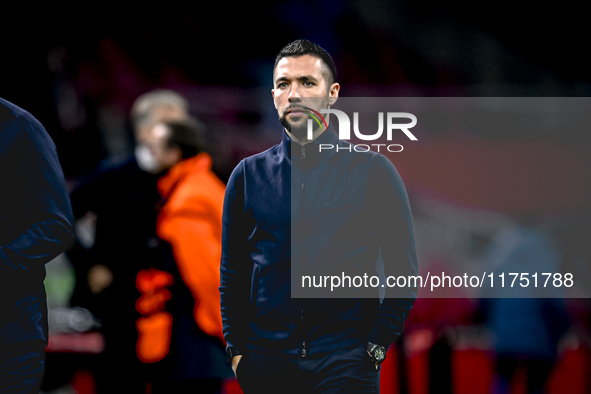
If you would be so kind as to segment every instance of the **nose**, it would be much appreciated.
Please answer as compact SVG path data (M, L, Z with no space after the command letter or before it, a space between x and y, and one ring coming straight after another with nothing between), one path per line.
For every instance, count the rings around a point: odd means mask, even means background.
M290 103L295 102L300 102L302 98L300 92L299 93L299 88L297 84L293 84L290 91L288 98L288 99Z

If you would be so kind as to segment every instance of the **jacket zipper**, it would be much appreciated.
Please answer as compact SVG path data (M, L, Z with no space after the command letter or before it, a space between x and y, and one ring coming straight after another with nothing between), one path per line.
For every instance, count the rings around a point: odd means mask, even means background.
M304 180L305 172L304 170L302 173L301 189L300 198L300 212L302 215L302 220L305 220L305 184ZM303 259L305 251L305 230L302 234L302 248L301 252L300 261L301 274L303 275ZM300 299L301 313L301 323L303 335L305 336L304 321L304 316L303 299ZM304 359L307 355L306 342L305 337L302 341L301 356ZM302 145L301 150L301 154L300 158L305 160L305 149Z

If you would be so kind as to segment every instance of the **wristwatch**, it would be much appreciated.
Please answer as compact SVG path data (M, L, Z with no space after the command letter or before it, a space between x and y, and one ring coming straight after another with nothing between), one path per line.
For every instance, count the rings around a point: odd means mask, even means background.
M376 368L383 362L386 357L386 349L382 346L368 342L366 348L376 366Z
M227 347L226 350L227 361L231 364L234 356L240 355L242 354L237 348L231 347Z

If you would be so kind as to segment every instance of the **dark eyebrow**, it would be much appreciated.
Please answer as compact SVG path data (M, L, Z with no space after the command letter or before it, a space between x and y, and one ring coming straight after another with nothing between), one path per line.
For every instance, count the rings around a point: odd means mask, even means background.
M310 75L304 75L297 78L300 81L307 81L309 80L317 82L317 78L314 77ZM279 77L275 80L275 84L286 81L289 81L289 78L282 76L283 77Z

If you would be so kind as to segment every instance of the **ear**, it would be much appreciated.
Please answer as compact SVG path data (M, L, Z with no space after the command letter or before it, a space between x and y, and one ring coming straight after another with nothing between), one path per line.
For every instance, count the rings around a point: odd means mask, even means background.
M181 149L177 146L176 145L173 149L173 154L172 152L174 162L177 163L181 162L183 160L182 153Z
M277 105L274 99L274 89L271 89L273 99L275 108L277 109Z
M173 167L174 166L182 161L182 153L181 149L177 146L173 146L175 147L170 147L165 150L162 159L164 167L169 168Z
M329 105L334 105L336 102L338 98L340 89L340 85L338 83L334 83L330 86L329 93Z

